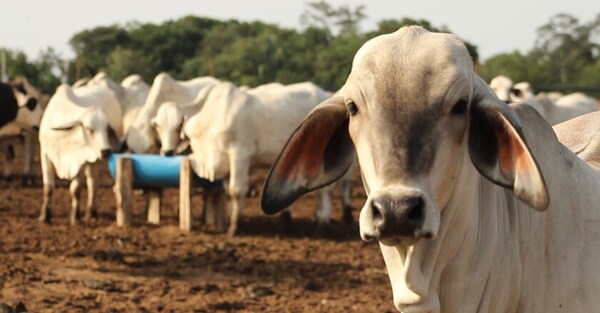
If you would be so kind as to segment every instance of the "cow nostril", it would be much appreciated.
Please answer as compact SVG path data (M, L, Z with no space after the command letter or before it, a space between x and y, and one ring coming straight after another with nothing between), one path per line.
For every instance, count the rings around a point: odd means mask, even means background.
M174 154L174 150L168 150L164 152L164 155L167 156L173 156Z
M407 212L407 216L406 217L408 221L419 222L423 221L424 217L424 202L422 197L414 197L405 200L404 205Z
M374 223L378 223L383 220L383 214L384 214L383 210L385 210L384 205L381 200L377 199L376 199L372 201L371 206L372 215L372 219Z

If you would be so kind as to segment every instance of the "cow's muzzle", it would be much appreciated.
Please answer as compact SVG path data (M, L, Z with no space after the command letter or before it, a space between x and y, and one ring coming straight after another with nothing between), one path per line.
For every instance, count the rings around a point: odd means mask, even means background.
M423 238L429 238L433 237L433 233L423 230L425 219L425 201L421 195L415 195L396 197L383 195L374 197L368 200L360 215L360 233L363 240L368 241L377 240L385 244L393 244L400 241Z
M103 158L109 157L110 156L112 152L111 149L103 149L102 151L101 149L101 154Z

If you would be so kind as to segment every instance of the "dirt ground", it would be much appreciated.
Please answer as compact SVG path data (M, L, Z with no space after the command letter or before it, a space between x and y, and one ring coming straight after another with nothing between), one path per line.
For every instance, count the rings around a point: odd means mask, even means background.
M331 226L326 235L316 236L316 225L313 218L315 197L309 194L293 205L293 229L284 231L277 216L263 216L258 204L258 197L249 197L237 237L231 239L206 229L200 222L202 199L198 194L193 199L193 232L185 233L178 230L178 194L176 189L164 189L160 226L145 223L147 201L145 195L136 195L134 205L134 226L119 229L115 225L115 201L112 190L112 180L103 164L99 194L99 218L76 226L69 226L70 197L66 181L61 181L52 201L54 220L50 226L36 221L43 196L39 162L34 166L37 179L34 187L22 187L19 180L6 181L0 179L0 312L173 312L394 312L391 289L378 245L360 241L357 224L342 223L339 197L335 200ZM357 179L353 192L354 218L365 200L365 194ZM255 176L258 186L262 186L263 172ZM17 159L22 155L17 147Z

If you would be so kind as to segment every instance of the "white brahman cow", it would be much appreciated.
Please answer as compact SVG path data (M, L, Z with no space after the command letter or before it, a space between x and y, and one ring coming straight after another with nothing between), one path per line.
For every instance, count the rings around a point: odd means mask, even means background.
M499 100L481 78L476 75L464 44L455 35L429 32L420 27L412 26L370 40L361 47L354 58L351 73L338 95L322 103L311 112L291 137L270 172L262 196L262 208L268 214L274 213L289 205L301 194L332 182L344 173L357 152L364 185L369 196L360 214L360 234L363 239L379 241L391 283L395 307L400 311L414 313L439 312L481 313L532 312L597 312L600 304L600 174L558 141L554 131L531 106L520 104L509 105ZM600 117L597 113L588 126L597 135L600 130Z
M568 147L579 157L584 160L590 165L600 171L600 131L598 128L598 120L600 116L600 112L597 111L576 117L566 122L557 125L553 127L560 142Z
M131 74L123 79L121 82L121 86L128 88L145 87L149 89L150 88L145 82L141 76L142 75L136 74Z
M100 72L87 82L87 86L98 86L106 88L112 91L117 98L121 107L122 116L123 132L124 136L125 136L135 121L138 114L145 102L148 96L150 87L142 80L140 76L136 74L126 77L120 85L109 78L107 74L103 72Z
M513 86L513 81L505 75L500 75L493 78L490 82L489 86L495 93L500 100L509 103L511 99L511 94Z
M511 98L513 102L524 102L533 106L551 125L555 125L584 114L596 111L598 110L595 99L591 98L580 92L577 92L558 97L553 93L549 95L545 93L539 93L535 95L530 83L526 82L521 82L514 85L512 89L512 94Z
M176 103L172 101L168 101L160 105L155 117L151 119L151 124L157 132L161 146L161 152L166 155L171 155L175 154L180 142L185 136L183 132L184 125L187 120L201 110L212 87L211 86L201 90L196 97L189 103ZM254 94L262 93L279 88L284 87L282 83L274 82L251 88L246 87L242 88L238 88L238 90Z
M94 168L95 163L120 146L117 138L122 138L122 131L121 108L114 94L108 88L93 86L83 86L73 89L66 84L58 87L47 107L41 122L39 138L41 149L41 162L44 187L43 202L39 219L46 222L50 222L51 216L50 202L55 184L55 177L71 180L70 191L72 197L70 223L75 225L79 216L78 208L81 179L84 172L87 180L88 196L86 218L94 217L96 213L95 199L97 186L97 174Z
M155 117L151 119L150 123L157 133L161 148L160 150L161 154L168 156L174 155L177 151L181 139L185 137L183 130L185 124L187 120L201 110L208 94L213 86L209 86L200 91L196 98L190 103L183 104L170 101L165 102L160 105Z
M23 144L24 158L24 166L22 180L23 185L31 184L33 182L32 169L33 155L36 144L35 131L39 126L43 111L40 100L41 93L31 86L25 78L21 78L8 84L0 83L0 151L4 156L4 177L9 179L12 175L12 162L15 156L14 149L15 144Z
M166 73L160 73L155 78L146 100L128 131L127 136L127 145L134 153L153 153L159 151L159 140L157 133L161 133L161 129L154 130L150 122L157 112L161 104L170 101L180 104L186 104L193 103L201 90L215 85L219 81L212 77L200 77L186 81L176 81L171 76ZM168 151L160 149L163 154Z
M311 83L298 83L276 88L268 88L256 93L241 91L229 82L222 82L213 87L206 100L203 109L189 119L184 129L185 135L189 138L192 150L190 158L193 169L200 176L212 181L229 177L228 190L231 202L230 220L228 234L233 236L237 230L238 220L242 211L244 198L248 190L248 180L251 167L270 166L275 160L285 141L309 111L332 94ZM328 191L324 190L318 194L317 220L322 227L329 222L331 203ZM351 210L348 200L346 210Z

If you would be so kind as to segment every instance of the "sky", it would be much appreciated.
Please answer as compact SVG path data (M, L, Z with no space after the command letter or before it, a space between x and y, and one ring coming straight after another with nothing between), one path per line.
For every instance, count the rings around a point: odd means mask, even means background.
M0 47L24 51L30 58L36 58L41 50L51 46L64 57L72 58L75 54L67 43L76 32L96 27L117 24L124 25L128 22L159 23L189 15L203 16L219 19L237 19L243 21L259 20L284 27L301 29L300 16L307 7L308 0L104 0L21 0L17 1L3 1L0 13ZM476 45L483 61L496 54L518 50L525 53L531 49L535 42L537 28L545 24L557 13L567 13L579 19L580 23L589 23L600 13L600 0L500 0L493 1L477 0L412 0L326 0L333 6L348 5L352 7L365 4L367 17L361 25L361 32L375 29L378 21L385 19L400 19L404 17L427 20L435 27L445 26L460 37Z

